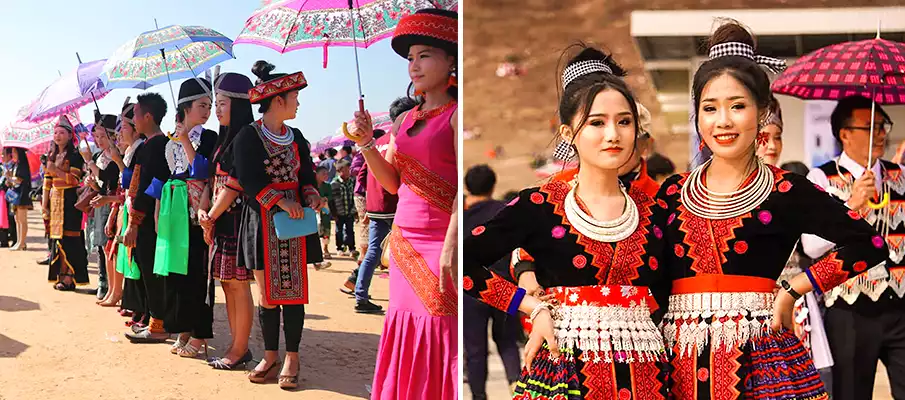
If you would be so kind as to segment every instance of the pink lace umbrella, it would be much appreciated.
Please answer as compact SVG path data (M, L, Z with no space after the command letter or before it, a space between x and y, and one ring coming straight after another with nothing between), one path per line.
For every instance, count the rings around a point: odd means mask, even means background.
M59 78L43 90L40 94L29 106L27 114L21 118L25 121L35 123L49 120L55 120L60 116L77 110L83 106L102 98L109 93L99 76L106 60L99 60L82 63L79 58L80 64L75 70Z
M355 143L351 141L342 133L342 129L340 126L337 130L334 136L327 137L315 143L315 145L312 150L313 153L319 153L324 151L327 149L343 145L347 143L351 145ZM391 129L393 124L388 112L384 112L380 113L372 114L373 128L376 129L381 129L387 132ZM350 130L354 130L354 120L347 121L349 131Z

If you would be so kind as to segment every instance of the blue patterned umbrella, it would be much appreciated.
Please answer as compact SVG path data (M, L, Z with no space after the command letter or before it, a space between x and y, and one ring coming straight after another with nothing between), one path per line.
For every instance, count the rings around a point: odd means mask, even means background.
M143 33L123 45L106 61L101 74L101 79L107 89L124 88L134 88L145 89L168 81L195 77L204 71L224 61L234 58L232 51L232 40L212 29L199 26L187 26L173 25Z

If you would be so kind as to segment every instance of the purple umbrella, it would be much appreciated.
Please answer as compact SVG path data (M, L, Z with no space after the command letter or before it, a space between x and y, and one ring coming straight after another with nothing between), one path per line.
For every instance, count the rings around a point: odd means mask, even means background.
M61 77L43 90L30 107L29 114L22 119L36 123L54 118L76 110L87 104L102 98L108 93L99 77L106 60L98 60L81 64L73 71Z

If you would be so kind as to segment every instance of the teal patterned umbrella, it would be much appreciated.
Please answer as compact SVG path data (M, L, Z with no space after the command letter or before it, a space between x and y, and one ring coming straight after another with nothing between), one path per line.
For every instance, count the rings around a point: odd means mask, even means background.
M101 79L107 89L124 88L132 88L145 89L175 79L192 78L219 63L234 58L232 54L232 41L217 31L205 27L172 25L164 28L143 33L120 47L107 61L101 74Z

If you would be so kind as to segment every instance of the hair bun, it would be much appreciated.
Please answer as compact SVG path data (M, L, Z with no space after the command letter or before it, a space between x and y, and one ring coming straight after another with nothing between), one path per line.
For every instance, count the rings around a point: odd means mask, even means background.
M253 74L259 78L259 82L267 81L270 77L270 73L277 67L264 60L257 60L254 64L251 70Z
M746 27L736 20L726 18L720 20L721 24L713 33L710 37L708 43L708 50L714 46L719 44L731 42L741 42L753 47L756 51L756 41L754 36Z
M567 67L576 63L584 61L590 61L597 60L602 61L613 71L613 75L620 77L626 76L626 71L613 59L611 55L599 49L581 43L577 45L582 49L579 53L572 57L568 62Z

